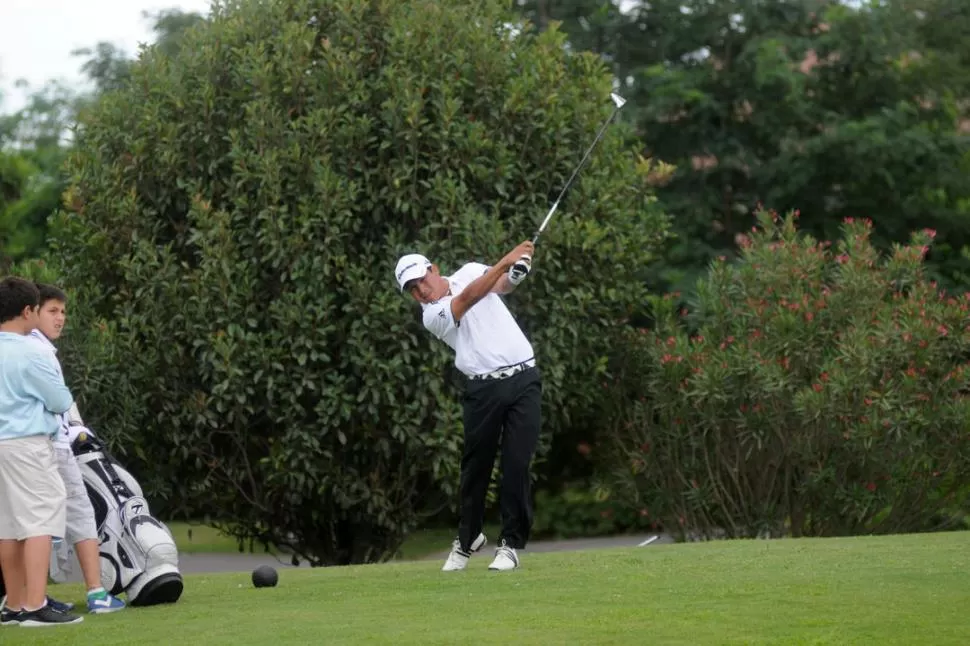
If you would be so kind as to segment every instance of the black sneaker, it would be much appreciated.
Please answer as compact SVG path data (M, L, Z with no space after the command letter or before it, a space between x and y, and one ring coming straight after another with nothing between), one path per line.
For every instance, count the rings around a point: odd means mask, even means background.
M0 613L0 625L5 626L18 625L22 614L22 610L12 610L4 605Z
M48 605L46 605L39 609L34 611L23 611L19 618L19 623L21 627L42 627L73 624L79 623L83 621L82 617L63 612L58 611Z
M46 598L47 604L59 612L66 613L71 611L75 607L73 603L59 601L53 598L48 595Z

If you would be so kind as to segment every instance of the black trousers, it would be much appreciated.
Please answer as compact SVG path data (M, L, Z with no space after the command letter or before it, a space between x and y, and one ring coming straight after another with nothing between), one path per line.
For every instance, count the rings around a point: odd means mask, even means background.
M487 490L498 449L501 445L501 482L499 492L502 528L499 540L516 549L526 548L533 522L531 499L530 467L537 446L541 423L541 378L537 368L529 368L506 379L485 381L468 381L463 401L464 433L464 447L461 465L459 541L461 549L466 551L482 530Z

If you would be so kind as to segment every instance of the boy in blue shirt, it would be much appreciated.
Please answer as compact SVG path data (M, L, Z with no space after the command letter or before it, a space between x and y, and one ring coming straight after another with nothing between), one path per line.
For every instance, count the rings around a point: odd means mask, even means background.
M81 617L56 610L48 601L46 592L52 536L62 535L66 520L66 492L55 461L52 439L60 425L58 415L68 412L74 399L51 358L26 337L38 325L39 293L34 283L11 277L0 281L0 565L7 595L0 619L4 625L17 624L26 627L72 624L82 621Z

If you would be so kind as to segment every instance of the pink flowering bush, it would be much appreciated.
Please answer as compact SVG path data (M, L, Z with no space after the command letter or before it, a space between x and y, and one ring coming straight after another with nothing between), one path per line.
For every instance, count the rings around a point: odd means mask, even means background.
M611 497L622 499L632 508L643 510L667 530L705 537L844 535L943 529L958 522L970 499L970 294L946 295L924 276L924 260L935 233L927 229L913 234L910 243L881 256L870 242L871 222L846 219L839 243L819 242L797 231L797 212L784 217L762 212L754 229L742 239L738 261L717 260L699 286L696 303L687 311L677 309L671 296L655 299L656 327L639 335L636 352L628 357L628 374L640 373L641 401L614 437L608 481Z

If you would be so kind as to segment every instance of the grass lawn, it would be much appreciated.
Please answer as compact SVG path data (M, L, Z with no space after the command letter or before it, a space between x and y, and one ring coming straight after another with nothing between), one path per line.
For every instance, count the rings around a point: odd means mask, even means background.
M284 570L277 588L256 590L250 585L248 573L189 576L183 598L175 605L122 611L113 615L86 617L82 625L42 630L8 627L0 632L1 644L204 644L461 644L484 643L561 644L762 644L970 645L970 532L879 537L697 543L595 551L523 555L523 569L505 574L486 571L489 555L475 555L467 572L442 573L436 560L352 567ZM83 598L80 585L52 586L54 596L78 602Z

